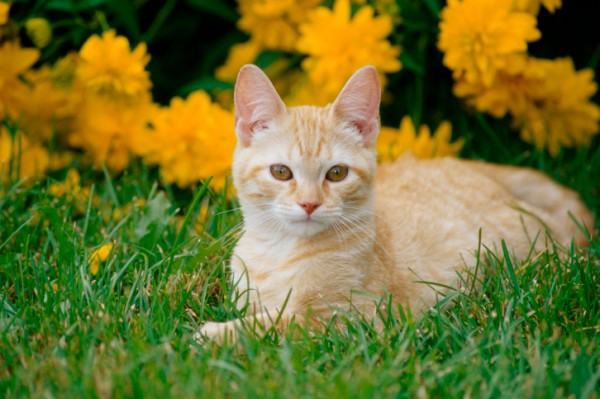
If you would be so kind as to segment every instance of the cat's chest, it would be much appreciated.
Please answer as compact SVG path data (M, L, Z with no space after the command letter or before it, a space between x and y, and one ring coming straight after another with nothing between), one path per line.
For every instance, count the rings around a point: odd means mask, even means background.
M287 293L291 292L295 275L294 270L279 270L289 252L287 246L278 244L266 245L241 239L234 251L230 266L233 273L234 286L241 297L238 301L238 307L243 308L247 302L252 310L256 312L260 309L267 308L271 309L280 307L285 301Z
M328 246L314 247L291 241L259 241L251 237L242 237L235 249L231 264L235 282L238 292L247 294L250 303L269 308L279 307L286 301L290 307L298 303L312 302L325 295L337 299L338 291L348 292L350 288L361 287L365 275L362 271L351 266L352 252L322 250Z
M263 292L272 291L285 291L290 289L293 281L298 276L298 268L285 266L293 256L295 246L291 243L283 240L270 240L242 237L235 248L231 263L231 268L234 274L234 280L239 291L249 288Z
M266 272L278 270L293 254L295 245L290 240L280 239L265 239L244 235L237 244L234 251L234 257L240 260L244 268L251 272Z

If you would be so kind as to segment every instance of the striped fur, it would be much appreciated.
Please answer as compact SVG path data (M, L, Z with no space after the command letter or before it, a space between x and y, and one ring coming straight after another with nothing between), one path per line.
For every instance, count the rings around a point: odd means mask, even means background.
M389 292L394 301L417 311L434 303L440 292L436 287L456 284L458 272L475 264L480 231L483 245L496 251L504 239L515 258L525 258L533 247L540 252L549 242L545 231L550 231L560 244L567 245L573 237L582 243L586 239L566 215L569 210L589 228L593 226L592 216L574 192L557 184L545 176L532 170L445 158L423 161L408 155L377 169L372 128L378 125L379 85L374 69L362 68L349 82L333 105L322 108L308 106L280 109L279 98L265 76L256 67L248 66L241 70L235 97L258 105L259 123L243 125L244 120L255 121L246 104L236 104L236 112L246 112L237 127L240 138L234 155L233 176L244 219L244 229L231 261L234 283L242 296L239 307L250 304L251 318L266 327L276 323L283 329L292 317L298 322L311 323L308 311L326 317L339 307L349 309L350 303L361 311L375 314L374 299ZM206 323L198 336L221 340L227 335L235 335L243 320L221 323ZM326 172L335 165L348 165L350 174L339 183L325 180ZM279 181L270 174L270 165L283 164L293 170L293 180ZM321 204L309 218L300 204L306 202ZM255 94L262 96L262 102L252 98ZM253 93L253 86L262 88Z

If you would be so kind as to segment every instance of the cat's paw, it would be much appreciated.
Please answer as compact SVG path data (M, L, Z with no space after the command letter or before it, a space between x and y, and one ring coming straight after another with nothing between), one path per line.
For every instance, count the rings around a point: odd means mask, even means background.
M234 321L220 323L218 322L207 322L194 334L193 338L200 344L206 344L210 342L214 342L220 344L227 342L230 343L235 342L237 335L236 322Z

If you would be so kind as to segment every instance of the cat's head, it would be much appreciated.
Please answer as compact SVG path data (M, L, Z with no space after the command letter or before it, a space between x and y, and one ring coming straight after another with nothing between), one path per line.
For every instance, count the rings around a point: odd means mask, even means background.
M286 107L266 75L255 65L246 65L240 70L235 87L235 127L238 139L233 165L233 177L248 230L255 229L299 236L310 236L327 230L346 229L373 215L373 186L376 167L375 143L380 127L379 119L380 85L375 69L369 66L358 70L348 81L333 104L323 107L306 106Z

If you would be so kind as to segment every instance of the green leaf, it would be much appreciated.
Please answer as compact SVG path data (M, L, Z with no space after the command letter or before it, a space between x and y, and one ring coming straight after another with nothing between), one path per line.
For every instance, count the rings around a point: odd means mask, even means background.
M54 238L55 251L57 251L57 258L69 265L73 263L77 252L75 247L77 242L76 238L77 235L72 225L68 223L65 223L65 218L58 212L57 208L50 206L43 205L38 207L37 210L44 219L49 221L48 228Z
M198 205L200 201L205 195L207 191L212 178L207 179L200 188L195 194L191 204L187 211L183 222L174 244L173 247L177 247L183 236L185 230L191 219L193 213Z
M438 0L425 0L424 2L427 7L431 12L433 17L437 19L439 19L439 15L441 10L441 5L440 5Z
M400 56L400 59L404 67L408 70L420 75L424 75L426 71L425 72L425 67L415 60L409 52L402 52Z
M52 1L48 1L45 5L45 8L48 10L62 11L69 12L76 11L77 7L76 6L72 0L50 0Z
M156 35L170 15L177 4L177 0L167 0L160 10L157 14L147 31L143 35L142 40L149 44L153 40Z
M114 15L117 20L124 26L129 36L137 42L140 41L141 34L139 26L135 7L132 2L119 0L108 0L107 6Z
M45 9L50 10L70 12L81 11L97 8L105 4L106 0L77 0L79 1L71 0L49 0L45 5Z
M284 53L277 51L272 51L268 50L260 53L256 59L255 63L259 68L264 69L280 59Z
M159 192L156 196L147 202L145 206L140 220L135 228L134 233L140 245L146 248L152 248L167 226L170 219L169 212L171 205L170 201L166 197L163 192Z
M90 9L97 8L105 4L105 0L81 0L83 1L78 1L76 2L77 6L77 9L81 11Z
M194 91L199 90L211 91L216 90L226 90L234 88L234 84L231 82L222 81L210 76L204 76L188 84L182 88L177 91L181 95L186 95Z
M512 287L515 292L520 294L521 290L518 279L516 275L512 260L505 241L503 239L501 242L502 249L506 264Z
M186 3L195 8L199 10L218 17L231 22L235 22L239 17L236 11L230 7L227 3L222 1L206 0L186 0Z

